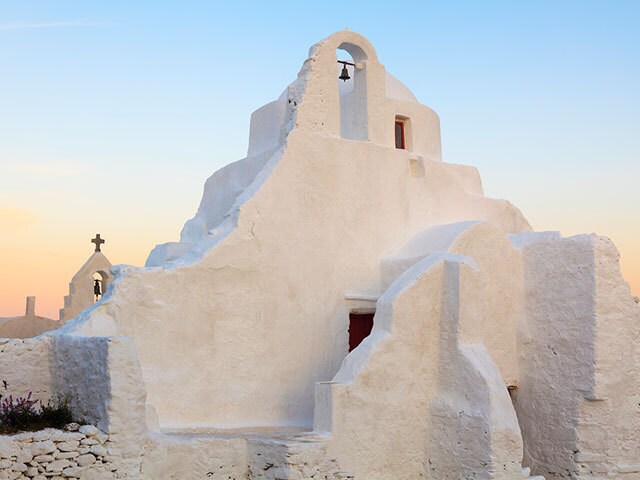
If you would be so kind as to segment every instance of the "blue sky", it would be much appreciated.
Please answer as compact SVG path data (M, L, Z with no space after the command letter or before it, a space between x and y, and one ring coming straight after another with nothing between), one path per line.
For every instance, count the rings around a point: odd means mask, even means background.
M42 232L47 232L50 254L83 261L86 236L109 231L116 263L141 263L153 244L176 239L182 224L196 210L204 180L216 169L246 154L250 112L276 97L295 76L313 43L346 26L370 38L387 69L412 89L420 101L436 109L442 121L444 161L478 166L488 195L507 198L520 207L536 229L560 229L566 234L595 231L613 236L640 287L640 254L638 221L640 162L640 1L423 1L417 2L335 1L315 2L13 1L0 1L0 209L25 214L0 216L0 257L19 248L32 253Z

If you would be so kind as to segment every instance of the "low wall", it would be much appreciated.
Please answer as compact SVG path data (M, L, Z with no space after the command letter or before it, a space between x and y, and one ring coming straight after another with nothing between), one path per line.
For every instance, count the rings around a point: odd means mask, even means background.
M108 435L91 425L84 425L76 432L71 432L51 429L8 436L0 436L0 479L23 479L27 477L38 480L66 478L70 480L77 479L104 479L121 478L121 473L110 452L114 446Z
M0 395L26 396L31 391L33 398L46 402L52 397L52 386L51 369L52 359L51 336L31 339L12 339L0 338Z
M145 418L145 406L146 394L137 355L131 339L124 337L77 337L62 335L47 335L31 339L3 339L0 345L0 391L2 395L24 396L33 391L32 397L47 402L51 400L66 400L75 418L95 425L110 436L111 450L110 454L122 475L134 476L139 474L147 432Z
M142 472L142 478L146 480L199 480L203 479L220 480L281 480L286 479L309 480L351 480L355 477L351 473L343 471L335 456L330 456L327 451L327 437L309 437L305 435L283 438L276 434L270 437L253 436L244 434L230 435L169 435L152 433L145 448Z

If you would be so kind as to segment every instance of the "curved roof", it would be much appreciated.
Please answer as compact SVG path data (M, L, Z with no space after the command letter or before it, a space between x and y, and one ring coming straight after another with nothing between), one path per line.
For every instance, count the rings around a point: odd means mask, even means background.
M410 89L399 80L387 71L386 73L385 84L386 84L385 93L386 98L397 100L419 103L417 99Z

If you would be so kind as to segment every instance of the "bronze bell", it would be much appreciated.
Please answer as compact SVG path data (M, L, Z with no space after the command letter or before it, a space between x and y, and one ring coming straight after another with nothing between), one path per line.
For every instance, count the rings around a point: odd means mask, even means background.
M348 70L345 63L344 65L343 63L343 67L340 75L339 78L340 79L346 82L347 80L351 78L349 75Z

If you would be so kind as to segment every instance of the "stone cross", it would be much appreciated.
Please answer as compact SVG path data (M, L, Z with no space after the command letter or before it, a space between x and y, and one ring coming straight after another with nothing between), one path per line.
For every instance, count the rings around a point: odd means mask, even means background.
M106 240L102 239L101 238L99 233L97 233L95 238L91 240L92 241L90 242L95 244L95 252L101 252L101 244L104 244Z

